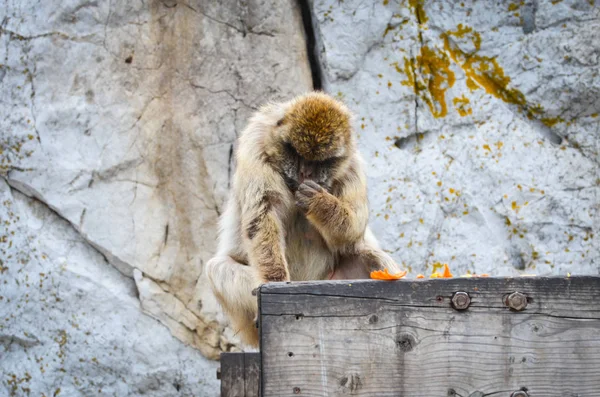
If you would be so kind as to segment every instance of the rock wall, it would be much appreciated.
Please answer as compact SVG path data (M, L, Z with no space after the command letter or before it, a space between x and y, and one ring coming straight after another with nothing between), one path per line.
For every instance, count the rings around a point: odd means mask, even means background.
M420 272L428 274L445 262L457 273L489 273L494 275L600 273L599 215L600 197L600 65L600 6L593 1L541 0L503 2L421 0L364 2L359 0L333 1L312 0L324 89L346 101L357 113L356 125L362 150L370 165L368 171L371 208L371 225L387 250L413 274Z
M11 0L0 9L0 377L1 395L217 395L216 364L202 357L217 358L220 351L236 349L237 338L227 327L202 275L203 265L215 251L217 219L229 188L234 140L255 108L270 99L285 99L318 85L344 100L357 114L355 126L368 167L372 227L386 249L414 275L429 272L448 262L456 273L484 272L496 275L600 273L599 215L600 165L600 7L590 0L534 0L502 2L311 0L303 10L310 48L314 31L316 50L308 53L300 7L296 1L87 1L41 2Z
M260 0L215 2L162 0L145 2L72 0L60 2L7 1L0 9L0 168L2 175L0 305L0 395L57 395L98 394L117 395L216 395L215 363L202 358L199 352L175 340L159 322L141 314L141 309L167 326L173 335L211 359L235 347L236 337L223 326L220 311L200 272L215 250L216 222L228 190L234 140L253 111L269 99L284 99L313 88L301 15L297 2Z

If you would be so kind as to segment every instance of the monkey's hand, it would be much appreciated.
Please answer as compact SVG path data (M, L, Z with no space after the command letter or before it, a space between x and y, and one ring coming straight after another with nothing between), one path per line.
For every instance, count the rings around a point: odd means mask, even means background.
M295 196L296 200L296 206L304 212L307 218L317 229L330 247L339 247L354 243L361 239L364 233L364 223L360 222L356 209L346 202L328 192L322 187L313 181L309 180L301 184L298 189Z
M308 180L303 183L299 185L298 189L295 194L296 202L296 206L300 209L306 214L310 209L312 203L316 204L318 197L323 195L327 193L322 187L312 180Z

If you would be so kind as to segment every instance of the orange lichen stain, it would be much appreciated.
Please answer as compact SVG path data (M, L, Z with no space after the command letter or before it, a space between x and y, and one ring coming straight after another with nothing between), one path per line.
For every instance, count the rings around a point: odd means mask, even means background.
M484 144L483 146L483 150L484 149L488 151L491 151L491 149L489 145L488 144Z
M460 116L462 117L473 114L472 113L472 107L468 106L470 102L468 98L467 98L463 95L462 97L454 98L453 101L455 107Z
M455 82L455 74L450 68L450 58L443 52L426 46L422 46L419 56L410 59L404 58L404 70L401 70L397 64L394 65L397 71L401 71L406 75L407 79L401 82L402 85L412 87L416 95L420 97L428 106L431 112L436 118L445 117L447 114L447 107L445 95L447 90L453 86Z
M388 273L388 269L384 269L384 270L373 271L369 274L371 279L382 280L397 280L402 278L406 276L407 272L406 270L398 273L392 274Z
M420 24L424 24L428 21L428 17L427 17L425 12L424 7L425 0L409 0L408 2L410 7L412 8Z

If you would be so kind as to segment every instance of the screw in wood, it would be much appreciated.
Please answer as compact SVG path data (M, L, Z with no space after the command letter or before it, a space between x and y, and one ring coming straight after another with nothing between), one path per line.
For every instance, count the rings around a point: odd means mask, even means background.
M454 309L459 310L463 310L467 309L470 305L471 301L469 296L467 292L459 291L454 294L451 301L454 308Z
M527 306L527 297L522 293L518 292L514 292L509 295L506 299L506 305L511 308L511 309L516 311L520 311L524 310ZM520 395L515 396L520 397Z
M294 387L293 392L295 394L300 394L301 391L299 387Z
M221 369L219 366L216 371L216 378L219 380L221 380Z
M511 397L529 397L529 396L525 391L521 390L517 391L516 391L511 394Z

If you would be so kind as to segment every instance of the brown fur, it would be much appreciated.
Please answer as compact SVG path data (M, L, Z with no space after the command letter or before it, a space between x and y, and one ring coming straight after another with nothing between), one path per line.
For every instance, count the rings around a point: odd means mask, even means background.
M314 280L330 278L366 278L371 269L399 270L393 259L379 248L377 241L367 226L368 214L366 180L350 126L350 113L344 105L324 93L310 93L285 103L267 105L255 114L240 137L236 153L237 167L234 174L232 192L225 211L221 218L218 254L207 263L206 269L213 291L245 343L255 345L259 342L254 320L257 314L256 298L252 296L252 290L264 282L296 280ZM290 142L306 161L319 161L321 167L328 167L332 184L329 191L312 181L299 182L286 177L281 165L286 158L280 142Z
M283 124L289 125L289 134L293 145L303 157L309 160L321 161L333 156L339 145L345 144L350 138L351 131L350 126L350 116L347 110L338 102L326 95L317 93L293 104L284 117Z

